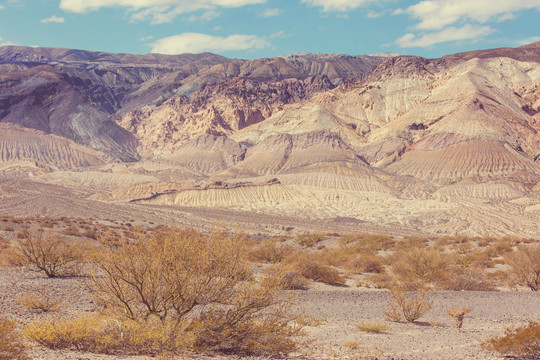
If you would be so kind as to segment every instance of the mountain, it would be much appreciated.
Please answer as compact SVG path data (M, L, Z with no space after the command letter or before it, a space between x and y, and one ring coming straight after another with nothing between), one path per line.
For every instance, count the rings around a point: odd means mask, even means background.
M148 55L113 54L75 50L4 46L0 48L0 151L0 171L31 169L33 182L83 189L94 200L142 205L225 209L317 220L346 219L372 224L401 226L428 234L516 234L536 237L540 208L540 42L520 47L473 51L433 59L393 54L370 56L301 53L266 59L247 60L229 59L214 54Z

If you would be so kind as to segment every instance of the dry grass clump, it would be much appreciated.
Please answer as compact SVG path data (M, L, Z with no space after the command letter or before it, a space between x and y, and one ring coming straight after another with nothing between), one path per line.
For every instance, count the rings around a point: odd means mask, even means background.
M371 234L348 234L341 237L338 242L341 246L351 248L355 248L361 252L367 254L374 254L379 251L391 249L396 243L391 236L376 234Z
M494 337L485 341L480 345L487 351L493 353L497 353L504 356L513 357L520 359L538 359L538 354L540 354L540 323L536 322L530 322L526 325L506 328L504 336Z
M508 253L512 252L513 248L515 244L514 240L511 238L505 237L507 238L502 238L498 239L493 243L486 249L486 253L489 257L493 258L503 256Z
M445 290L460 291L495 291L495 285L493 281L489 279L486 273L480 269L472 268L452 267L445 276L441 277L436 283L437 288Z
M283 355L295 349L301 328L294 323L297 314L290 312L294 305L291 298L279 295L283 285L283 273L277 272L260 279L252 275L248 265L243 260L245 249L242 239L226 236L223 232L205 235L193 230L171 230L150 233L139 231L134 239L121 239L119 245L112 245L106 238L102 240L103 248L94 260L95 270L91 275L91 285L110 315L103 317L96 316L38 322L29 326L24 334L44 346L56 349L67 348L93 352L154 355L163 352L179 353L188 350L192 351L263 355Z
M62 301L58 297L51 294L44 287L40 287L33 290L19 297L16 302L21 306L27 309L40 311L45 312L55 312L59 310L62 305Z
M515 251L506 255L505 258L506 262L511 266L511 277L517 284L529 287L532 291L538 291L540 287L540 244L538 245L527 245L521 246Z
M392 257L393 260L391 266L392 272L400 282L413 284L417 283L426 284L435 282L444 277L450 267L450 263L447 255L438 250L433 248L413 247L408 247L396 251Z
M298 270L302 276L308 279L332 285L345 285L346 280L340 273L338 270L333 267L324 264L312 254L298 254L298 255L287 258L285 262Z
M378 347L372 348L366 346L358 342L352 341L345 343L340 351L334 351L331 357L344 359L367 360L376 360L381 358L384 354L384 350ZM325 355L320 357L325 358Z
M486 252L482 250L472 250L472 249L463 253L459 253L455 258L455 262L459 267L468 268L468 267L480 269L492 268L495 264L493 260Z
M96 353L133 355L142 354L154 356L168 350L189 346L190 338L186 336L185 329L181 326L177 326L172 322L162 323L158 321L152 321L143 323L128 319L119 320L103 316L87 314L77 318L55 318L35 321L24 329L24 336L42 346L52 349L66 349Z
M283 261L286 256L289 256L296 251L293 247L287 244L279 243L272 239L262 241L259 245L252 248L248 250L247 256L248 260L253 262L266 263L270 263L275 264Z
M382 333L389 329L390 327L391 326L383 322L377 321L361 321L357 326L360 331L371 333Z
M463 322L465 315L471 311L471 307L463 307L460 309L453 308L447 311L447 314L453 318L454 318L456 326L456 327L459 331L462 328Z
M321 233L304 233L306 234L302 234L298 235L295 239L295 242L299 245L305 247L311 247L321 241L325 238L325 234Z
M43 232L33 233L33 234L28 231L24 231L24 238L16 240L16 248L18 256L26 262L31 270L43 272L49 277L56 277L73 276L77 274L77 267L84 257L80 246L73 242L69 242L59 236L52 234L45 235Z
M0 318L0 360L25 360L30 359L26 354L27 347L20 337L20 335L15 328L15 322L6 319Z
M281 283L284 290L307 290L309 286L310 280L303 276L298 266L290 265L277 264L264 271L269 276L274 276L279 273L281 278Z
M417 248L424 248L428 247L429 243L429 239L424 237L408 237L396 243L396 250L399 251L404 251Z
M380 274L385 273L385 268L383 259L377 255L358 255L345 264L345 268L352 272L357 274L362 273L367 273Z
M428 312L432 307L432 301L429 296L429 294L425 289L421 288L413 291L409 291L400 287L396 286L391 289L390 293L391 299L390 304L390 309L384 313L387 319L396 322L398 322L404 319L408 322L414 322Z

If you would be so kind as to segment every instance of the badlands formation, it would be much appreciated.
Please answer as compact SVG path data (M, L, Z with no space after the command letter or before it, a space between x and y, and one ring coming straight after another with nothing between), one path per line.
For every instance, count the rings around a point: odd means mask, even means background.
M73 50L0 46L0 211L15 215L37 215L122 216L188 224L195 219L206 219L210 223L237 224L262 231L311 230L337 231L352 230L404 233L484 235L518 234L537 238L540 214L540 42L520 47L469 52L432 59L410 56L357 56L322 54L296 54L269 59L235 60L208 53L171 56L114 54Z

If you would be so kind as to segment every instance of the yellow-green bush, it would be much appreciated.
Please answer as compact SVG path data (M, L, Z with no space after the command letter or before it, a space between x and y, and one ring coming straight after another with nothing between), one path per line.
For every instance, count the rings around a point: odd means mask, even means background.
M431 248L411 247L395 252L392 257L393 261L391 267L393 273L397 279L403 283L416 284L414 283L424 284L436 282L442 277L446 277L446 272L450 267L449 257L437 249Z
M27 348L15 328L15 322L5 319L0 319L0 360L26 360L30 358L26 354L26 350Z
M185 332L185 328L170 321L166 322L156 321L140 322L126 319L122 320L98 315L86 315L76 318L58 318L36 321L27 326L24 330L24 336L42 346L52 349L66 349L109 354L117 353L122 354L140 354L155 355L167 350L186 349L193 345L193 338Z
M284 354L294 349L296 345L295 335L300 330L292 324L296 314L290 312L291 300L281 295L280 291L283 287L283 273L276 273L258 280L251 272L250 267L243 260L246 252L244 239L229 236L218 232L208 235L192 230L170 229L149 233L137 230L133 239L120 239L118 244L106 238L102 239L103 249L95 259L95 270L91 277L91 283L100 300L114 315L117 321L124 321L120 313L142 326L149 326L155 322L179 324L190 340L189 347L195 350L258 354Z

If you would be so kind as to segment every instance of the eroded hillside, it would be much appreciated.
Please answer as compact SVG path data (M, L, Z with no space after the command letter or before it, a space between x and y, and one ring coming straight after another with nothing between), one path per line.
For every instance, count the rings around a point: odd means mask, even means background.
M248 61L227 59L211 54L168 56L154 55L134 56L47 49L0 47L0 121L42 131L30 136L30 148L2 129L2 164L34 157L41 171L30 170L34 182L84 189L89 200L144 205L223 209L311 220L350 219L367 224L403 227L430 234L515 234L537 236L540 207L540 42L515 49L497 49L452 55L437 59L403 56L388 57L306 54ZM52 134L75 141L67 153L59 140L51 147Z

